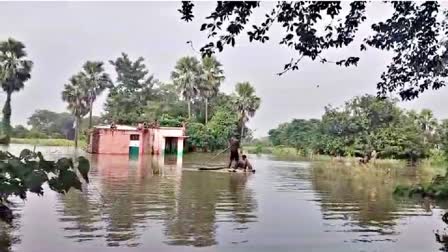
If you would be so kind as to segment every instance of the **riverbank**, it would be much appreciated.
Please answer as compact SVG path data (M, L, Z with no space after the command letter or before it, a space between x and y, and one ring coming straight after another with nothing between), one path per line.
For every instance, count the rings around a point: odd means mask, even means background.
M26 144L40 146L74 146L74 141L65 139L49 139L29 138L12 138L10 143L19 144ZM84 141L80 140L78 143L79 147L83 148L87 145L86 141Z
M313 154L309 155L305 155L294 148L290 147L280 146L271 146L253 145L248 146L243 146L244 152L251 154L270 154L277 158L300 161L332 161L332 163L340 163L344 164L348 166L359 165L359 159L355 157L334 157L326 155ZM429 157L418 162L418 165L428 166L437 169L442 168L444 169L448 164L444 155L441 151L437 151L433 150ZM377 159L371 163L362 166L383 166L388 167L392 165L394 167L401 167L409 165L407 161L400 159Z

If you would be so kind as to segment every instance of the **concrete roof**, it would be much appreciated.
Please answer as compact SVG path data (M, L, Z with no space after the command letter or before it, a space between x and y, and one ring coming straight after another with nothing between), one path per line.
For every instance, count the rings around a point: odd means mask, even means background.
M123 130L136 131L137 129L137 127L130 126L126 125L116 125L116 130ZM98 125L100 126L95 126L95 128L100 129L110 129L110 125Z

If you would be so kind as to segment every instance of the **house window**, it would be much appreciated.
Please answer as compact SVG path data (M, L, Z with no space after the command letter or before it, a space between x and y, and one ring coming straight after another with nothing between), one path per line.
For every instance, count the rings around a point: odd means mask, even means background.
M137 134L131 134L130 136L130 140L133 141L138 141L139 139L139 135Z

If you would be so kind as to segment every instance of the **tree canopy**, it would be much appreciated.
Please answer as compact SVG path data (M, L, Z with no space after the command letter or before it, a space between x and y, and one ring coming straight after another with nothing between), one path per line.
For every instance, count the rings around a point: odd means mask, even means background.
M304 154L314 153L336 156L370 156L375 151L378 157L385 158L402 158L414 161L420 158L426 157L430 154L430 150L440 148L442 144L439 139L446 138L444 131L437 132L439 125L434 117L428 117L428 110L423 110L419 113L400 109L397 105L395 100L385 99L380 99L370 95L364 95L352 99L343 106L338 108L327 106L321 119L295 119L288 123L284 123L269 131L269 138L274 145L292 146ZM425 129L422 125L421 117L428 121L433 122L433 128L425 133Z
M448 72L446 65L448 54L446 39L448 32L446 9L441 7L439 2L435 1L416 2L408 1L399 1L379 3L371 3L363 1L356 1L349 3L330 1L321 2L289 1L267 2L262 4L269 8L261 23L251 23L251 19L257 11L262 11L260 2L224 1L219 1L199 29L206 34L209 40L199 51L205 56L209 56L217 52L223 51L226 46L235 46L238 40L245 34L251 42L267 43L270 39L270 30L274 23L282 29L282 37L278 39L280 46L289 48L294 51L292 59L284 65L284 70L278 74L293 70L299 70L301 61L305 58L323 63L330 63L345 67L357 65L360 59L360 53L353 50L353 55L339 59L327 59L324 54L331 49L347 47L353 44L357 40L362 42L358 51L364 51L369 47L393 52L393 57L387 68L381 75L377 87L379 96L386 96L391 93L398 93L403 100L412 100L428 89L436 90L446 85L446 79ZM390 16L384 16L382 20L371 25L371 32L369 36L358 38L359 26L368 19L368 10L375 4L385 4L394 10ZM183 1L180 9L181 19L188 22L194 19L194 3L189 1Z
M12 92L17 92L23 89L26 81L28 81L31 77L31 73L33 62L27 58L27 54L25 50L25 45L21 42L11 38L7 40L0 42L0 84L3 90L6 94L6 100L3 109L2 127L5 138L1 141L8 144L10 140L11 128L11 116L12 112L11 105Z
M122 53L122 55L115 60L111 60L110 62L115 68L117 76L115 87L111 89L108 95L105 106L105 113L104 117L110 122L126 124L132 124L146 120L144 117L144 108L148 105L148 101L152 100L154 96L153 87L159 82L154 76L149 74L149 72L144 63L144 58L140 57L133 62L126 53Z

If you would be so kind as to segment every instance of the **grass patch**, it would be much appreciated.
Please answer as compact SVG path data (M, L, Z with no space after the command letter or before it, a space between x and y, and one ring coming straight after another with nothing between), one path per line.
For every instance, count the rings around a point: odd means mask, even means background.
M31 139L25 138L12 138L10 143L19 144L26 144L40 146L74 146L74 141L65 139L47 139L29 138ZM87 142L80 140L78 143L79 147L83 148L87 146Z
M269 146L257 145L247 145L243 146L243 150L251 154L272 154L273 147Z

